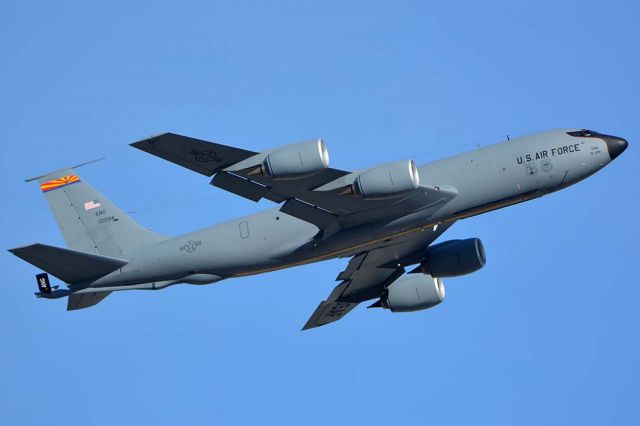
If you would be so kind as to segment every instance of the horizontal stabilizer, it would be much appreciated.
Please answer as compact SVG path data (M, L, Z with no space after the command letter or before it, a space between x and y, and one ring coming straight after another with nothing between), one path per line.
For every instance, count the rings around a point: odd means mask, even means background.
M86 281L99 278L112 272L127 264L125 260L78 251L41 244L34 244L32 245L8 250L15 255L67 283L74 283Z
M112 291L106 291L102 292L92 292L71 294L68 299L67 311L76 310L90 307L96 305L109 295Z

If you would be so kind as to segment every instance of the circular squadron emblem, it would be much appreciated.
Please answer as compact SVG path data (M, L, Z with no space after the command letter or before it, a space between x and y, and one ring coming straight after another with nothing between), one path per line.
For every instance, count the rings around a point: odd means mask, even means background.
M215 151L209 150L204 151L192 150L190 153L193 155L195 160L199 162L213 162L218 163L223 160Z
M535 163L532 162L525 165L525 170L526 174L532 176L536 174L537 172L538 171L536 166Z
M553 167L552 163L550 159L543 159L541 162L541 167L542 171L547 172L551 171Z
M202 243L201 239L197 241L191 240L190 240L182 246L180 247L180 251L184 251L188 253L193 253Z

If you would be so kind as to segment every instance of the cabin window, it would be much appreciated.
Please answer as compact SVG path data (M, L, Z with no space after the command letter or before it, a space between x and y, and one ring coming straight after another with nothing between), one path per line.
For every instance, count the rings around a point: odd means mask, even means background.
M586 129L581 129L583 130L567 132L568 135L576 137L592 137L598 135L598 133L597 132Z
M242 239L246 239L249 238L249 231L248 222L246 221L241 221L239 225L239 229L240 235Z

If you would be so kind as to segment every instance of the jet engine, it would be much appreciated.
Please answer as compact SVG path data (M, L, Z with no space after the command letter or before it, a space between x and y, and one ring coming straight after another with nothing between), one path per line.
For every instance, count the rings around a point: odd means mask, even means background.
M419 267L422 272L435 277L452 277L464 275L474 272L482 268L486 262L484 247L480 239L476 238L461 240L451 240L432 246L427 249L426 257Z
M323 140L320 139L312 141L298 143L281 148L270 153L265 158L261 167L261 172L266 175L278 179L294 179L308 176L319 172L327 168L329 164L329 155Z
M379 303L383 308L391 310L393 312L409 312L427 309L436 306L444 300L445 294L445 289L442 280L425 274L409 274L400 277L389 286Z
M366 199L384 199L396 197L412 191L418 188L420 179L417 168L413 160L389 163L366 170L359 174L352 185L352 191L353 193Z

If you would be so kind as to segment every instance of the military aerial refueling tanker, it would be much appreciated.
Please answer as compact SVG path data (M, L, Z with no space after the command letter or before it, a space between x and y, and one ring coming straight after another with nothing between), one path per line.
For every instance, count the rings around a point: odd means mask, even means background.
M370 306L397 312L419 311L440 304L445 296L443 279L468 274L482 268L486 261L484 246L478 238L432 243L458 220L540 197L575 184L605 167L628 147L625 139L584 129L569 129L537 133L419 166L412 160L392 162L354 172L329 168L329 154L322 139L295 143L260 153L170 133L152 137L131 144L137 148L211 178L210 184L256 202L264 197L280 207L175 237L166 237L143 227L85 181L71 167L29 179L38 181L63 235L67 248L35 243L8 251L44 271L36 276L39 298L56 299L68 296L67 311L94 306L116 290L158 290L177 284L208 284L230 278L262 273L328 259L350 257L347 268L337 276L338 285L314 312L302 329L314 328L340 319L363 301L374 301ZM51 286L49 274L66 283L66 290Z

